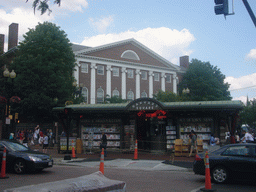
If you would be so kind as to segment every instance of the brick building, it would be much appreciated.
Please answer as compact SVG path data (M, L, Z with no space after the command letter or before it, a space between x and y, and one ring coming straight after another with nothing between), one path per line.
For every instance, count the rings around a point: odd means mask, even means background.
M72 47L76 57L77 66L74 75L78 85L82 86L82 93L85 98L84 103L88 104L103 103L105 97L119 96L123 99L131 100L148 97L152 98L154 94L160 90L165 91L171 91L177 94L177 85L185 72L189 64L189 56L184 56L180 58L180 66L175 65L165 59L142 44L134 39L125 40L105 45L92 48L78 45L73 45Z

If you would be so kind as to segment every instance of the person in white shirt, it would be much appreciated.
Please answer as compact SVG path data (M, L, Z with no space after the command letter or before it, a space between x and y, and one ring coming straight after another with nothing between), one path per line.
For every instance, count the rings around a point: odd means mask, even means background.
M44 133L43 140L43 153L47 153L47 150L49 142L48 136Z
M243 131L241 132L245 135L244 136L241 140L241 143L247 143L245 142L250 143L254 142L254 138L252 134L245 131Z

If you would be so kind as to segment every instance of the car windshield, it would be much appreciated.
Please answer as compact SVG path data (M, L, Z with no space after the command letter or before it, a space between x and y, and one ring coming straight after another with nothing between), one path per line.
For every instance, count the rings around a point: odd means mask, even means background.
M23 145L18 143L16 143L8 142L7 146L9 146L7 147L14 151L28 151L29 149Z

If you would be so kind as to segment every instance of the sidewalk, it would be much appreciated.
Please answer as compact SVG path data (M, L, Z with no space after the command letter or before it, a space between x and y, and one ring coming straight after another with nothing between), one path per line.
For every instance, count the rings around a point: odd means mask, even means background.
M187 171L192 169L192 164L194 160L194 157L175 157L173 164L170 160L170 156L166 153L153 153L142 151L138 151L138 160L133 160L134 154L132 153L124 152L121 150L108 150L107 156L104 159L104 167L131 169L155 170L172 170ZM64 160L64 156L69 155L72 157L72 154L58 153L57 147L51 148L53 149L48 149L47 153L53 157L55 165L59 164L66 165L72 165L94 167L98 167L100 160L100 151L96 151L92 153L88 153L76 154L76 158L71 158L71 160ZM42 152L42 147L38 146L30 146L31 149L38 150Z

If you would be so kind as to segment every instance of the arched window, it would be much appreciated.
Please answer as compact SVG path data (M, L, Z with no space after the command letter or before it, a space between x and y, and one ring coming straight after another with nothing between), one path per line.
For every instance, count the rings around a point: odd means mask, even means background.
M141 94L141 98L146 98L147 96L147 94L144 90Z
M130 101L134 100L134 95L133 91L128 91L127 96L127 100Z
M84 96L84 103L86 103L87 105L88 101L88 89L85 87L83 87L82 89L82 93L81 91L83 98Z
M121 58L129 59L136 60L140 60L139 56L133 51L131 50L127 50L123 52L121 56Z
M97 103L103 103L104 101L104 91L101 87L97 89Z
M112 96L115 97L119 97L119 92L116 88L114 91L113 89Z

